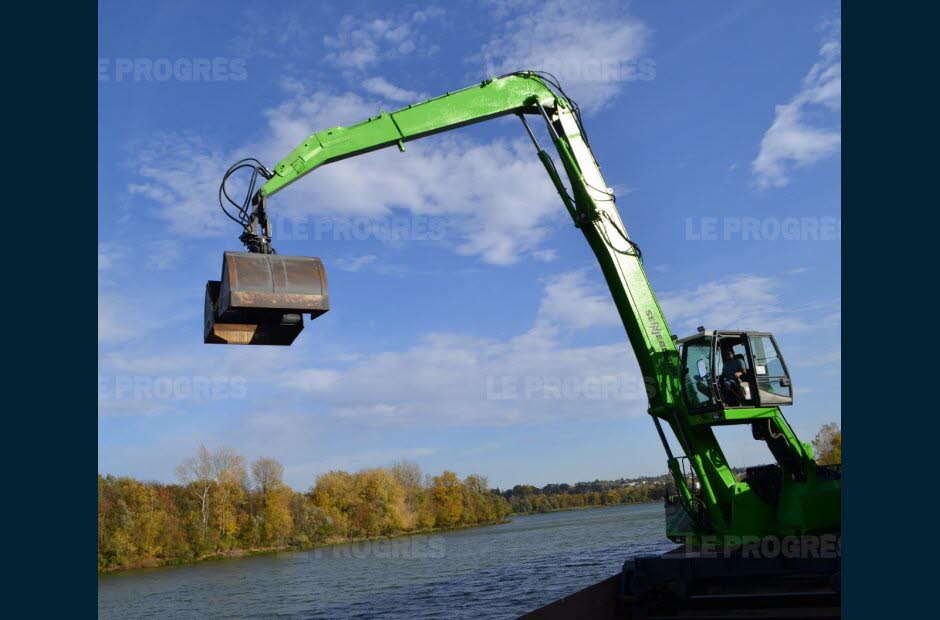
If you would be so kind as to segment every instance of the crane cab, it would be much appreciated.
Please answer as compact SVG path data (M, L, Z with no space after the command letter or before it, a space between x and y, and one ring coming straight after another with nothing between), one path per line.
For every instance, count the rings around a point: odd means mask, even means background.
M700 328L697 334L677 340L680 351L680 379L685 402L691 414L721 408L773 407L793 404L792 385L786 365L772 334L764 332L726 331L708 331Z

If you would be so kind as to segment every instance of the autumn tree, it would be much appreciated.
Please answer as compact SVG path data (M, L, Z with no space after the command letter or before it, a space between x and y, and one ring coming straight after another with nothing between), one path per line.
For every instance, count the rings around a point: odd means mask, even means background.
M291 507L291 503L294 493L283 481L284 466L274 459L269 457L262 457L252 463L251 469L256 491L260 497L260 506L261 534L265 542L280 545L285 539L290 537L293 527L293 515Z
M202 540L205 540L207 531L209 515L209 500L214 480L215 467L211 453L204 445L200 445L196 455L188 458L177 468L176 472L179 479L192 493L199 501L200 507Z
M346 538L350 538L350 515L356 503L353 492L353 479L351 474L343 471L330 471L318 476L310 493L314 505L322 509L327 515L332 533Z
M817 463L821 465L840 464L842 460L842 442L841 429L837 423L832 422L824 425L816 436L813 442L814 451Z
M212 466L218 505L219 531L220 545L235 534L237 522L236 517L231 508L230 503L233 498L241 496L245 489L247 476L244 458L237 454L231 447L222 447L212 456Z
M428 507L427 497L422 484L422 473L418 464L410 461L401 461L392 466L391 473L400 487L405 499L405 509L402 515L402 528L408 530L418 527L428 528L433 526L433 515Z
M486 478L472 474L461 481L452 471L422 479L421 469L413 463L400 463L388 468L375 468L352 473L340 471L328 472L318 477L313 488L306 494L294 491L283 481L284 467L274 459L265 456L246 467L244 458L227 446L213 452L203 446L176 469L181 484L166 485L110 476L98 476L98 561L100 570L192 560L220 551L308 545L495 521L512 511L508 500L489 488ZM562 502L538 495L529 495L540 510L562 507Z
M463 511L462 519L466 522L473 523L493 521L496 517L489 502L489 491L487 478L472 473L463 480Z
M433 477L431 490L435 508L437 526L450 527L459 524L463 515L463 484L454 472L445 471L439 476Z
M255 486L262 494L266 493L269 488L280 485L283 481L284 466L275 459L268 457L261 457L254 461L251 466L252 476Z

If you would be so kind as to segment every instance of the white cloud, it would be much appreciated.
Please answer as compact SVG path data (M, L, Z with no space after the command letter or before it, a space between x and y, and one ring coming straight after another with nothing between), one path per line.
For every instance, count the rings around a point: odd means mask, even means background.
M796 332L837 324L839 318L832 314L832 302L799 308L788 307L780 298L779 292L784 284L777 278L757 275L739 274L708 282L688 289L666 293L659 297L664 312L671 326L680 337L701 325L708 329L753 330L779 332ZM820 316L820 312L829 312L825 316Z
M579 348L564 347L550 338L529 334L503 341L452 334L430 334L405 351L383 352L370 355L344 369L310 369L283 384L312 395L336 417L376 425L409 425L417 423L432 426L503 425L562 419L619 418L644 414L645 391L627 343ZM541 346L532 346L533 336Z
M168 414L174 412L174 407L164 401L140 399L128 399L124 400L114 399L99 399L97 406L97 413L100 418L109 417L142 417Z
M371 254L352 257L344 257L336 259L331 263L341 270L353 272L357 272L366 266L375 263L378 259L377 255Z
M243 19L239 20L239 27L230 44L231 51L239 56L251 58L264 58L281 63L288 53L297 58L306 57L314 53L322 54L322 50L316 37L316 26L308 19L309 11L293 12L283 7L276 12L253 9L244 10ZM316 41L316 45L311 44Z
M418 11L407 17L396 16L385 18L366 19L348 14L341 19L334 35L326 35L323 40L325 47L332 50L324 59L343 69L362 71L377 64L381 61L412 54L422 54L429 55L437 51L435 46L427 44L424 36L413 28L411 24L421 24L443 15L443 10L433 7L422 11Z
M146 267L151 270L160 271L168 269L176 264L181 257L181 250L179 241L171 239L167 239L154 242L148 245L150 252L146 260Z
M781 333L802 331L838 325L841 319L838 300L793 307L782 301L780 293L786 283L775 277L747 274L738 274L700 284L691 288L664 292L658 296L667 319L672 327L680 331L680 337L702 325L709 329L767 330ZM546 284L538 314L537 325L560 326L569 329L584 329L592 327L621 325L620 316L602 279L592 281L585 270L558 274Z
M269 390L286 376L299 377L293 370L302 365L303 350L268 347L205 347L198 344L200 335L196 326L188 340L173 344L139 338L147 329L142 329L119 342L115 337L106 343L110 352L99 353L98 374L98 413L100 417L118 416L123 417L179 414L200 415L212 409L241 409L259 397L268 412L276 411ZM319 379L314 376L305 376L311 382ZM150 328L152 323L141 321Z
M591 278L588 271L564 272L547 281L531 330L501 340L456 333L430 334L401 350L360 353L353 350L311 366L308 348L225 349L224 356L215 347L195 351L188 343L156 354L150 349L123 349L100 356L99 375L109 379L139 377L149 380L183 377L221 376L244 382L245 400L234 403L241 407L262 407L267 416L303 411L303 417L319 420L393 428L432 427L500 426L564 420L611 419L645 415L646 392L626 336L610 344L572 347L567 338L573 331L597 326L616 327L620 319L600 277ZM701 322L711 328L745 327L781 331L809 330L824 325L834 309L828 303L793 309L783 305L778 292L783 285L774 278L743 274L660 296L668 318L688 332ZM193 399L172 398L149 403L99 401L100 415L155 415L192 410ZM268 437L273 431L254 429Z
M110 278L115 269L125 256L125 251L122 247L112 243L99 242L97 253L97 274L99 288L114 286L114 281Z
M340 374L338 371L326 369L308 369L300 371L294 372L283 383L288 386L306 391L317 392L322 392L327 391L334 387L337 382L340 378Z
M838 112L841 105L841 37L836 34L824 41L820 49L819 59L803 80L802 87L798 94L786 104L776 106L774 121L763 137L758 155L752 163L752 170L757 186L762 188L786 186L792 169L809 165L831 156L840 149L841 135L837 121L828 127L813 126L805 118L817 108Z
M388 101L405 103L416 102L427 98L427 95L419 92L405 89L397 86L380 77L374 77L364 80L362 83L364 90L372 94L382 97Z
M814 367L835 367L841 365L841 349L834 349L815 355L801 358L796 362L796 366L813 368Z
M129 184L128 190L131 195L142 196L160 205L159 216L167 221L172 232L189 236L217 235L225 231L231 232L232 222L223 216L218 208L217 195L220 180L228 166L235 159L230 160L203 140L194 136L162 133L154 136L150 142L136 149L137 157L136 171L141 182Z
M251 376L252 380L266 381L266 374L276 375L284 368L299 365L304 356L303 351L297 348L265 347L204 347L200 344L195 350L191 342L185 341L171 348L162 347L155 353L151 343L141 343L138 348L113 351L99 357L99 372L110 376L125 375L155 376L184 375L202 375Z
M567 272L554 277L546 286L539 312L539 321L564 325L578 330L591 327L617 325L621 323L619 315L608 291L588 281L583 272Z
M387 466L402 460L414 460L429 456L437 453L439 449L431 447L417 447L409 448L403 447L399 449L377 450L364 450L336 455L332 455L328 458L285 466L285 480L301 480L307 485L312 484L317 474L332 470L346 470L353 471L376 467Z
M448 135L411 143L404 155L391 148L328 165L315 172L316 179L298 182L274 198L271 209L276 216L304 217L330 215L387 219L399 208L418 216L446 218L454 238L443 240L459 254L481 257L486 263L507 264L536 252L551 229L553 219L564 215L557 197L530 145L521 138L511 142L501 140L480 144L462 136ZM250 153L272 166L313 131L366 119L381 107L352 93L307 92L300 83L292 82L288 99L265 113L268 123L263 139L224 156L201 140L188 136L157 136L148 149L141 149L137 172L142 181L128 186L131 194L142 195L159 205L158 216L166 220L174 233L195 237L234 232L232 223L220 213L215 199L226 164Z
M430 6L414 12L412 15L412 21L415 23L424 23L431 20L441 18L446 15L446 11L442 8L438 6Z
M353 358L342 368L309 368L280 381L283 386L314 396L334 417L377 425L405 425L417 423L436 426L503 425L562 419L617 418L644 414L646 391L626 338L615 344L579 347L565 346L560 335L588 327L618 325L620 319L607 292L589 281L583 272L566 272L547 282L533 328L515 337L499 340L449 333L429 334L407 350L381 352Z
M133 327L133 311L130 305L122 298L115 294L99 292L98 298L97 313L98 343L109 344L123 342L131 339L138 334L138 330Z
M655 66L639 66L640 56L646 47L650 32L643 22L628 14L623 3L599 1L573 3L560 0L551 0L544 2L494 2L497 16L502 16L499 31L483 47L480 54L471 58L471 62L483 61L486 76L526 69L544 70L555 75L565 90L587 111L598 109L617 96L626 83L646 76Z
M124 254L119 248L113 244L103 242L99 242L97 253L97 268L99 275L109 271L113 268L116 262Z
M549 249L539 250L532 252L532 257L537 260L543 262L550 262L554 261L557 257L557 252L553 249L547 248Z

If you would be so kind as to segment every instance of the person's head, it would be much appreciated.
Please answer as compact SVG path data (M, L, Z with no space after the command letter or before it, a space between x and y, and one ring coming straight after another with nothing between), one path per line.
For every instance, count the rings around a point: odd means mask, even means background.
M729 348L723 348L722 351L722 357L724 361L731 361L732 358L733 360L733 351Z

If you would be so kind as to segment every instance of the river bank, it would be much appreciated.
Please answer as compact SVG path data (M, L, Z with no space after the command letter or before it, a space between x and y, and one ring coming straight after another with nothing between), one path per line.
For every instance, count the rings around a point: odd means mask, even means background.
M444 528L429 528L378 536L335 539L309 544L291 544L219 551L188 560L173 558L168 559L154 558L146 558L135 563L99 569L98 574L114 573L137 569L187 565L205 562L236 559L283 552L309 551L349 544L354 544L386 540L394 540L409 537L443 533L461 530L488 527L512 522L512 518L519 517L603 508L610 508L616 506L635 506L649 504L660 504L658 499L644 502L633 502L628 504L604 505L604 504L580 506L524 513L514 513L505 518L486 523L475 524Z
M638 504L518 516L510 522L492 526L443 531L397 545L388 543L336 545L335 549L263 554L231 562L202 562L188 565L99 575L99 618L127 620L167 617L200 620L208 618L345 618L380 617L384 619L451 618L482 620L516 617L616 573L627 558L640 554L659 553L675 547L664 538L662 506L651 504Z
M219 551L203 555L193 559L165 558L145 558L136 562L104 568L99 567L98 574L109 574L135 570L177 566L183 566L215 561L239 559L285 552L294 552L311 551L346 545L400 539L416 536L424 536L451 532L468 529L475 529L510 523L510 518L483 523L442 528L430 528L377 536L334 539L315 543L301 544L290 544Z

